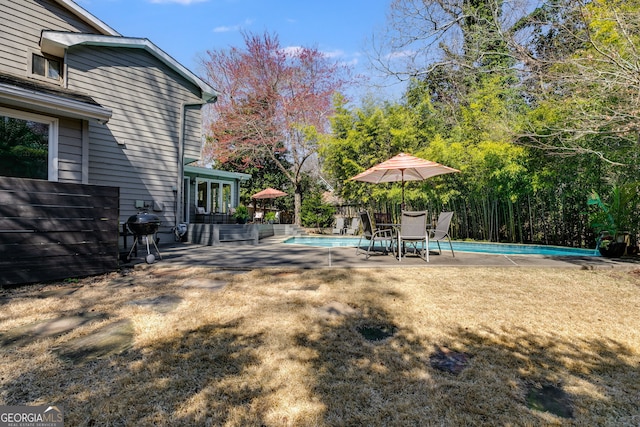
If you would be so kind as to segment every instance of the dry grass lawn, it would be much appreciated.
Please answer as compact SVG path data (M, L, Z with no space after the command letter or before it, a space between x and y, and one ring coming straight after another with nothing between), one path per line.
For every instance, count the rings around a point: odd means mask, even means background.
M455 268L273 270L267 269L240 272L158 265L75 281L0 289L0 405L60 405L65 411L65 426L324 426L494 425L513 426L563 425L640 426L640 271L618 270ZM562 416L528 406L528 394L552 386L561 392L569 413ZM87 338L108 330L118 331L120 350L90 358ZM436 369L430 359L440 351L465 354L467 363L458 374ZM368 340L360 332L364 327L385 329L394 335L378 341ZM16 337L16 330L28 335L28 339Z

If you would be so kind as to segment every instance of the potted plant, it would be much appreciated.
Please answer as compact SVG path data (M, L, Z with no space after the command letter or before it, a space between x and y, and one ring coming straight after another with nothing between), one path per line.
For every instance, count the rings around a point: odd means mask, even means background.
M637 186L633 184L626 185L618 185L614 187L607 203L602 200L598 194L594 190L590 195L587 204L591 206L595 206L597 210L590 213L590 219L591 225L599 235L597 241L597 248L603 256L610 257L619 257L625 254L630 243L630 234L634 221L634 212L636 211L638 198L637 190Z
M276 219L276 215L275 212L266 212L264 220L268 223L272 224L274 223Z
M246 206L241 205L236 208L234 213L233 216L238 224L245 224L247 221L249 217L248 210Z

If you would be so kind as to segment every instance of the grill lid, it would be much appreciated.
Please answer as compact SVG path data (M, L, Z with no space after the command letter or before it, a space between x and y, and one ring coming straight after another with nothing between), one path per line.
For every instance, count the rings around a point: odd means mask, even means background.
M133 234L140 235L145 235L154 234L158 229L160 224L160 220L158 216L144 212L134 215L130 216L127 221L127 225L129 229Z
M138 224L155 223L159 224L160 220L158 216L144 212L130 216L127 221L128 224Z

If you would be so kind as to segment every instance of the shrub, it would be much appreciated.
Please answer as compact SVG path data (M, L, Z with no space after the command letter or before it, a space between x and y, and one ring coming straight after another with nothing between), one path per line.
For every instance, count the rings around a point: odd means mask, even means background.
M336 211L333 206L324 202L320 193L316 193L305 198L302 203L301 210L301 222L304 227L312 227L323 228L330 227L333 223Z

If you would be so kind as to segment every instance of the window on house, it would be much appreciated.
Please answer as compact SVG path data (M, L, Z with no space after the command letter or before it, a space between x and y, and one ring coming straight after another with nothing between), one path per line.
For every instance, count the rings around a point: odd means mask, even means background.
M32 57L32 74L48 78L53 80L60 81L61 79L61 61L57 59L40 55L34 53Z
M0 176L39 179L57 181L57 166L54 162L57 155L57 120L42 116L0 109Z
M196 206L202 208L208 213L228 213L231 206L231 200L232 188L231 183L213 180L205 180L197 179L197 195Z

